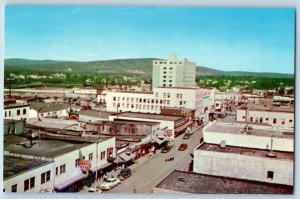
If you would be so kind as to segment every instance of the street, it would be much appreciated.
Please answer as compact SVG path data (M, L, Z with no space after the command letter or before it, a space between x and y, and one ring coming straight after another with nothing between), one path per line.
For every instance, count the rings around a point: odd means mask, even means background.
M196 130L190 138L186 140L182 139L184 134L180 135L175 139L175 143L171 151L167 153L160 153L160 151L155 155L148 160L139 165L138 161L134 164L137 164L135 168L132 171L132 176L125 180L119 185L108 191L106 191L110 193L114 192L125 193L131 193L135 192L142 193L147 193L151 192L153 188L173 170L175 169L180 170L188 170L189 165L192 159L190 155L195 147L200 144L200 139L202 136L202 128ZM188 148L183 151L178 151L178 147L179 147L181 143L188 143ZM165 159L170 156L175 156L174 160L166 162Z

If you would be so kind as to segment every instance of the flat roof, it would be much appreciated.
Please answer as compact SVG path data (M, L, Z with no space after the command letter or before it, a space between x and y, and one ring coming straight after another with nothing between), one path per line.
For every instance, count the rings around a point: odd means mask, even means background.
M123 112L115 115L116 116L132 118L150 119L157 120L163 120L176 121L181 119L185 117L177 116L172 116L157 114L138 113L128 112Z
M42 166L52 163L52 161L40 160L34 159L25 159L17 157L4 156L3 174L4 180L6 180L15 176Z
M246 109L260 111L277 112L283 112L294 113L294 108L295 110L294 106L276 106L260 104L249 104L245 107L241 107L237 109Z
M118 93L127 93L142 94L153 94L153 92L149 91L133 91L135 90L128 91L124 91L118 90L120 91L106 91L109 92L115 93L113 92Z
M12 104L8 104L4 105L4 109L15 108L21 107L25 107L29 106L29 104L19 103L14 103Z
M216 122L209 126L204 130L206 131L223 133L232 134L242 134L242 130L243 131L245 126L252 127L252 130L245 134L251 135L260 136L270 137L271 136L278 138L281 138L294 139L294 132L290 131L276 130L271 128L271 127L265 126L265 129L261 129L256 127L255 125L247 124L241 125L240 123L236 123L236 125L234 125L235 123L224 124ZM262 125L261 128L264 128Z
M229 146L227 145L223 148L219 146L221 145L216 144L202 143L197 149L197 150L212 151L214 152L231 153L244 155L261 157L270 158L266 156L269 151L270 150L259 149L255 149L243 147ZM273 159L282 159L293 160L294 158L294 153L292 152L286 152L278 151L274 151L274 154L275 152L277 156Z
M122 124L129 124L140 125L144 125L151 126L160 124L159 122L155 122L141 121L124 120L122 120L124 119L116 119L113 121L105 121L105 123L109 122L113 123Z
M52 103L36 102L30 102L30 108L35 110L39 110L39 113L50 112L64 110L68 109L70 106L70 105L65 103L61 104L57 103Z
M22 144L26 142L27 138L25 137L14 135L5 135L4 138L4 150L13 153L19 154L36 156L40 157L44 157L53 158L84 147L90 145L91 143L77 143L69 141L54 140L50 139L37 140L33 140L34 145L30 148L24 147Z
M174 170L163 180L154 188L158 189L162 189L174 191L179 192L195 194L293 194L293 186L273 184L269 183L239 179L201 174L190 172Z
M117 113L115 112L107 112L103 111L89 110L83 110L75 113L79 113L77 114L82 115L93 117L108 119L110 115Z

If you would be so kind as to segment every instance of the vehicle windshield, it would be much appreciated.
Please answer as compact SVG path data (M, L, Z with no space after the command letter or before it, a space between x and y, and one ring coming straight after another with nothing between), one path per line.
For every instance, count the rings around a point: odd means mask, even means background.
M116 180L114 179L108 179L105 181L110 182L114 182Z

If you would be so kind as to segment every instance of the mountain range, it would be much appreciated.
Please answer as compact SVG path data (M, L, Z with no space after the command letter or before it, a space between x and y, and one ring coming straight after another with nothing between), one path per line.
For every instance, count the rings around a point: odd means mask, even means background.
M32 60L26 59L12 58L10 59L5 59L4 65L5 67L5 72L25 71L48 72L77 72L82 73L86 72L91 73L102 73L127 74L135 74L152 75L152 66L153 60L157 60L157 58L148 58L126 59L121 59L98 61L90 61L86 62L74 61L43 60ZM239 71L226 71L218 70L207 67L201 66L196 66L196 74L200 76L245 76L268 77L294 77L294 74L272 73L267 73Z

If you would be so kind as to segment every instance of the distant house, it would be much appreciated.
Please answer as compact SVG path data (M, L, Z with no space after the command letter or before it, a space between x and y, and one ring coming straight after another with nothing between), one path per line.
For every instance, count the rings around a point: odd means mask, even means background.
M30 103L29 117L32 118L37 118L39 114L39 117L52 117L57 118L68 117L68 112L70 108L69 106L70 106L69 104L65 104L49 103L34 102Z

